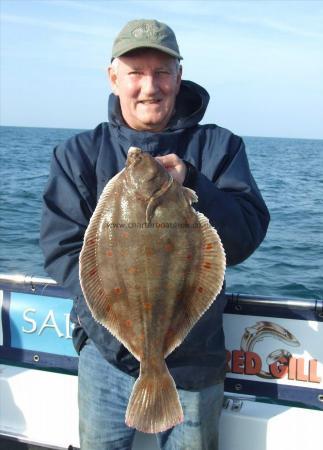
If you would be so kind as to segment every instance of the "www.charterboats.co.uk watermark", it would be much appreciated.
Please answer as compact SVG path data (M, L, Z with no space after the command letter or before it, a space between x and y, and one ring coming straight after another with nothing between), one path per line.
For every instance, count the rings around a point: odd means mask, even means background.
M134 222L124 223L106 222L106 226L109 228L118 229L133 229L158 228L162 229L177 228L187 229L191 228L195 229L197 228L201 228L202 226L200 222L194 222L190 224L189 223L171 222Z

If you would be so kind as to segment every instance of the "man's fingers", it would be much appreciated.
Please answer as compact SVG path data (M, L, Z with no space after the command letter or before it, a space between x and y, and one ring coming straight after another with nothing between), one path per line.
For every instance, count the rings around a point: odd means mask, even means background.
M174 167L182 162L180 158L175 154L167 154L169 155L159 156L155 157L156 160L162 164L165 168L170 167Z
M174 154L169 154L171 155L159 156L155 158L166 170L170 171L174 169L176 170L180 170L182 166L183 162L182 161L178 156Z
M164 167L173 177L175 179L182 184L185 178L186 172L186 166L184 162L175 154L167 154L169 155L159 156L155 157L155 158L158 162L164 166Z

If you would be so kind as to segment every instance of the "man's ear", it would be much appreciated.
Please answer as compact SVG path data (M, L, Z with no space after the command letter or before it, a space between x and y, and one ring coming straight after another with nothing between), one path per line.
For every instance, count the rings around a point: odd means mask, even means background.
M180 65L179 68L177 75L177 83L176 96L179 92L181 83L182 75L182 65Z
M117 74L113 67L109 65L108 70L108 76L110 83L111 88L113 93L116 95L118 95L118 87Z

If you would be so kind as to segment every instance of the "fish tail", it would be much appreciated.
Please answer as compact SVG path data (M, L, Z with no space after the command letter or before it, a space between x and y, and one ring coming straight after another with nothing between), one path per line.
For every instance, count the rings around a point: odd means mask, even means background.
M126 413L126 424L129 426L146 433L157 433L168 429L182 422L184 418L182 409L174 381L165 363L165 369L160 373L141 373L134 385L129 401Z

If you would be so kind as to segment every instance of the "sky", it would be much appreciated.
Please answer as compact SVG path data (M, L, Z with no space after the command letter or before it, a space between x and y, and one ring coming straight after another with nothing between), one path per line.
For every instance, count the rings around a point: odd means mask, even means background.
M175 31L183 59L183 78L192 80L206 88L212 98L202 123L215 123L243 136L285 137L323 139L323 1L266 0L232 1L149 0L145 1L127 0L0 0L1 12L0 57L0 125L89 129L106 120L108 97L111 91L107 79L106 71L109 64L113 40L127 21L140 18L153 18L166 23Z

